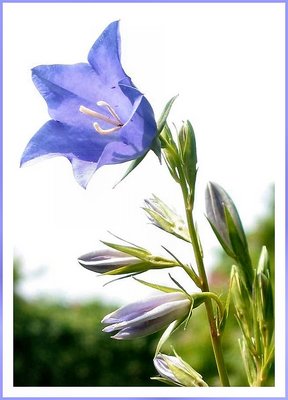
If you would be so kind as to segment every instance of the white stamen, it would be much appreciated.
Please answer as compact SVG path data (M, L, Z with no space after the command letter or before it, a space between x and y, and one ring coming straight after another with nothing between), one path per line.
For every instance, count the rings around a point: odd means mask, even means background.
M116 126L119 127L119 122L118 120L116 121L102 114L90 109L86 107L81 105L78 110L84 114L91 116L104 121L111 124ZM121 126L123 125L121 122Z
M114 118L118 121L120 125L124 125L123 124L119 117L115 111L107 102L103 101L98 101L97 104L98 106L107 108L107 109Z
M120 128L121 130L121 126L113 127L115 128L106 129L102 129L96 121L95 123L94 121L93 126L97 132L104 135L105 134L110 134L119 130Z

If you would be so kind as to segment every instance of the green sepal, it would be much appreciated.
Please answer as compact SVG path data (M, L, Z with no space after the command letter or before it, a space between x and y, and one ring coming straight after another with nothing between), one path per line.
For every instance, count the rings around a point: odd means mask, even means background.
M143 260L144 262L149 263L150 267L150 268L147 269L167 268L177 266L178 264L176 261L167 259L159 256L154 256L148 251L147 250L140 247L135 247L116 244L104 241L100 241L105 245L114 249L138 258L139 260Z
M166 123L163 128L159 137L160 141L161 141L162 153L167 166L170 173L173 178L178 182L179 182L179 178L178 169L180 162L180 157L179 155L177 146L174 140L170 129L168 125Z
M189 189L190 202L191 208L193 208L194 198L195 186L197 171L197 154L196 141L194 131L192 125L188 119L183 125L180 130L178 137L179 147L183 169L186 181L188 185Z
M175 355L181 362L183 366L184 367L175 366L171 361L170 363L168 357L166 361L167 363L169 368L175 377L180 383L181 381L181 386L188 387L194 387L199 386L203 387L208 386L206 382L204 382L201 375L196 371L186 362L178 355L174 349L173 350Z
M232 249L236 256L235 260L239 262L239 263L242 268L243 274L245 277L247 287L251 292L253 282L254 274L249 253L247 244L246 239L243 238L242 232L240 234L230 212L226 206L224 208L225 218L228 230L230 242L231 242Z
M257 314L257 319L259 323L262 337L265 342L265 348L269 345L270 341L273 336L274 332L274 301L272 279L270 272L270 266L268 253L267 248L263 245L258 264L254 284L255 299Z
M159 352L164 344L172 334L183 322L184 321L179 320L175 320L168 326L162 335L157 345L154 358L155 357L156 357Z
M146 249L139 247L135 247L122 245L111 243L112 242L101 241L103 244L114 249L138 258L147 261L147 256L152 255Z
M220 333L224 333L223 332L225 328L227 319L229 315L231 300L231 296L232 278L232 272L231 270L229 285L228 293L226 299L224 308L224 312L222 318L219 319L218 324L218 328Z
M143 209L157 224L157 226L159 226L168 233L173 233L171 227L171 222L169 222L157 212L147 207L143 207ZM178 235L177 235L178 237L180 236ZM154 225L156 225L155 223ZM180 238L182 238L181 236Z
M177 383L162 377L158 376L154 377L149 378L152 380L156 380L166 384L170 386L176 387L180 387L183 385L177 384Z
M168 252L176 261L178 264L178 266L182 267L184 270L190 277L193 281L197 287L201 288L202 286L201 281L197 274L193 268L192 265L186 265L181 262L172 252L162 245L162 248Z
M140 279L138 278L134 278L135 280L144 285L149 287L163 292L168 293L182 292L183 291L179 289L175 289L167 286L154 284Z
M251 344L251 336L253 336L251 329L251 322L250 318L253 305L250 292L247 287L245 279L243 279L243 274L242 270L240 266L233 265L231 271L231 294L236 313L235 316L239 324L240 328L247 343Z
M160 163L161 163L161 142L159 138L159 135L157 135L152 142L151 149L158 158ZM145 157L148 152L146 152L144 157Z
M148 206L142 209L147 213L149 218L155 226L187 242L190 242L190 238L188 229L183 220L180 216L159 198L156 196L154 194L152 199L145 200L145 202Z
M143 261L144 262L135 262L134 264L130 264L125 266L122 266L118 268L101 274L102 275L106 275L110 276L117 275L132 274L136 274L148 271L148 270L153 269L153 266L151 266L151 263Z

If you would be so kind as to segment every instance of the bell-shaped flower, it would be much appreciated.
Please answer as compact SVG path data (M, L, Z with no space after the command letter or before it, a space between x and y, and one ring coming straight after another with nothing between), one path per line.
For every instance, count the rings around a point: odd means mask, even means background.
M32 69L32 79L37 88L46 101L51 119L34 135L28 144L22 156L21 165L25 164L33 159L48 158L56 156L64 156L71 162L75 178L81 186L85 188L95 171L104 165L121 163L139 158L149 150L156 135L157 131L153 110L145 97L134 85L123 69L120 60L120 43L119 24L117 20L106 28L93 45L88 55L88 63L80 63L72 65L41 65Z
M122 307L108 315L102 320L102 324L108 325L102 330L105 332L109 332L119 331L113 338L123 340L127 340L152 334L166 327L172 322L177 320L182 321L188 316L191 305L191 301L183 292L176 292L172 293L166 293L149 299L136 302Z
M156 369L161 376L153 378L162 381L166 383L175 386L196 387L200 387L209 386L203 380L201 375L194 370L191 366L175 353L175 356L169 356L164 354L158 353L153 361Z

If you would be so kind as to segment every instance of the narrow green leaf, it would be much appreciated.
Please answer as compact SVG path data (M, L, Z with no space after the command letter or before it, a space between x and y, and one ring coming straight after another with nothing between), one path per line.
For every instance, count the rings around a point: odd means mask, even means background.
M140 157L139 157L131 162L128 168L121 179L113 186L113 189L127 177L142 161L146 156L148 152L148 150L145 154Z
M179 96L177 95L176 95L169 100L163 110L157 123L157 129L159 134L161 133L163 129L170 112L173 104L176 99Z

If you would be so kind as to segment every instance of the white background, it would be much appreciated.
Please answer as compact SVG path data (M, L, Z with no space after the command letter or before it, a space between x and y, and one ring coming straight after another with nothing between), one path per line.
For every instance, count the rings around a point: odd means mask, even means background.
M277 242L283 245L284 115L284 4L97 4L4 4L4 192L5 196L4 235L4 294L8 299L12 292L12 260L13 252L22 259L26 281L21 290L28 296L47 295L75 302L84 298L101 298L107 301L129 301L145 294L149 290L130 281L122 281L103 288L104 280L81 268L76 260L79 255L98 248L100 239L108 239L107 230L160 253L162 243L184 258L189 257L188 249L150 226L140 208L144 199L155 193L182 212L181 196L165 168L160 166L153 153L122 183L112 191L113 186L126 169L127 165L104 167L97 172L85 192L75 181L68 161L60 158L45 161L19 170L19 161L24 148L31 137L48 118L47 106L31 82L30 69L38 64L73 63L85 61L89 50L97 37L111 21L121 19L122 61L124 69L150 101L157 117L167 101L176 94L180 95L171 114L171 120L179 126L182 120L190 118L196 132L199 164L199 179L197 189L196 214L208 269L211 264L217 244L204 218L204 189L208 180L217 181L229 192L238 207L244 226L250 229L265 211L268 186L276 181ZM151 273L148 277L163 283L161 276ZM276 276L284 277L282 268ZM278 259L283 261L283 250ZM74 387L72 396L78 394Z

